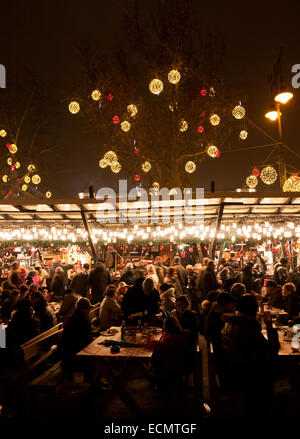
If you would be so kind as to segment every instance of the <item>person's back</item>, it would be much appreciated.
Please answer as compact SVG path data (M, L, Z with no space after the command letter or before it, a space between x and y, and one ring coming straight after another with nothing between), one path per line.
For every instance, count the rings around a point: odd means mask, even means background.
M178 277L182 290L184 290L186 283L186 270L181 263L181 258L177 256L175 256L174 261L174 268L176 269Z
M99 302L103 299L104 292L106 287L111 281L110 273L102 262L97 263L95 268L91 270L89 274L88 281L89 285L91 288L91 301L93 305Z
M288 259L286 258L281 258L279 263L275 264L274 269L273 277L276 284L283 286L288 280L289 272L287 267L288 265Z
M133 268L132 264L128 267L127 267L125 271L122 275L120 279L120 281L122 281L126 283L128 285L134 285L134 284L136 280L136 274Z
M88 265L84 264L83 270L76 274L75 275L71 281L70 288L76 292L78 294L83 297L87 297L89 285L88 282L89 273L88 272Z
M56 325L57 321L55 313L52 307L50 307L41 292L37 291L30 294L30 300L35 312L36 317L40 320L40 326L41 332L44 332Z
M33 310L29 301L27 300L20 300L16 305L16 311L8 325L6 329L7 347L20 346L24 343L30 340L40 334L40 323L38 318L33 315Z
M65 294L63 297L61 305L59 312L59 316L63 323L63 326L66 326L70 318L73 314L76 308L76 304L77 302L81 297L80 295L75 292L74 292L71 288L66 290Z

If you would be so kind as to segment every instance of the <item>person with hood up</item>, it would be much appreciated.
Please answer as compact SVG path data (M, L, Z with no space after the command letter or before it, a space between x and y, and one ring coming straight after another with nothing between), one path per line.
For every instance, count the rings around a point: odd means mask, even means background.
M102 301L104 294L107 285L111 283L111 277L109 272L106 267L102 262L98 262L95 267L95 268L90 271L88 279L88 282L91 289L91 302L93 305L97 303Z

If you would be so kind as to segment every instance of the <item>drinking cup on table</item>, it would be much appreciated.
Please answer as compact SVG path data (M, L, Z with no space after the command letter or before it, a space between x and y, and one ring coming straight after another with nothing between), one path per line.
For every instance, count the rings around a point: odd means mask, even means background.
M142 341L143 334L141 333L136 333L136 341L137 343L141 343Z

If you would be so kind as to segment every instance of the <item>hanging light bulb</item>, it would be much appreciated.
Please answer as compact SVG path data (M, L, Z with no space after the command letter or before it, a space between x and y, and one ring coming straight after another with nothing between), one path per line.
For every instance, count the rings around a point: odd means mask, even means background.
M171 84L176 84L180 81L181 75L179 71L177 70L171 70L168 74L168 79Z
M163 91L163 82L160 80L156 78L151 81L149 85L149 90L150 88L151 93L158 95Z
M69 105L69 111L73 114L75 114L79 112L80 110L80 106L78 102L74 101L72 101Z

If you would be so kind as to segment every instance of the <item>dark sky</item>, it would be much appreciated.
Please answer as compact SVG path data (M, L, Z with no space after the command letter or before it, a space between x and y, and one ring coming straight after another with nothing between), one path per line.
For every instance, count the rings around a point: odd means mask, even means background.
M100 45L105 45L109 57L110 49L126 36L121 31L123 18L128 9L129 0L91 1L52 0L30 1L12 0L1 5L2 24L0 30L0 62L7 67L7 88L12 79L22 78L22 74L28 67L33 71L51 79L54 83L59 95L65 91L67 96L71 82L82 80L79 56L75 48L77 41L89 39ZM271 102L271 96L267 78L278 55L280 47L284 48L283 68L289 84L291 79L291 66L300 62L300 45L299 32L300 6L297 1L207 2L195 1L199 16L204 28L223 38L226 46L226 56L224 70L225 84L243 89L247 96L247 116L275 138L277 135L276 125L270 123L263 117ZM111 176L107 170L101 173L98 164L97 146L102 140L85 132L81 122L74 121L67 111L62 113L53 126L58 146L64 158L65 166L55 166L52 159L45 182L54 188L53 192L56 197L75 196L92 182L97 189L100 185L108 184ZM223 154L219 160L207 160L197 171L196 177L197 186L209 189L211 180L215 180L217 190L234 189L242 185L252 165L260 164L270 151L266 149ZM295 89L293 101L283 109L284 141L298 152L300 91ZM232 148L238 149L242 146L252 146L271 142L255 129L249 127L249 137L243 145L237 138L232 139ZM290 156L288 160L300 169L300 159ZM145 14L153 2L140 1ZM267 189L266 185L261 185L261 189ZM57 106L63 105L58 101Z

